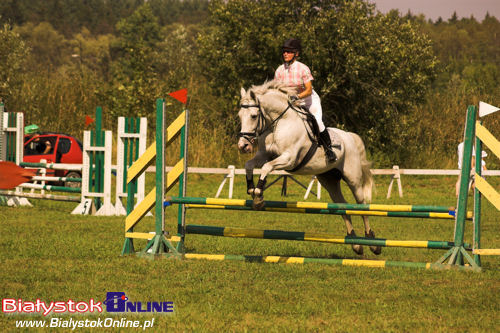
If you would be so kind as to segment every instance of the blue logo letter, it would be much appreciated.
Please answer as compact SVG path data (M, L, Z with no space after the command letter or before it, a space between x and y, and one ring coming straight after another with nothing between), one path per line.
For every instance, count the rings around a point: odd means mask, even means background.
M126 297L124 292L107 292L107 297L105 301L103 302L106 306L107 312L125 312L125 305L128 298Z

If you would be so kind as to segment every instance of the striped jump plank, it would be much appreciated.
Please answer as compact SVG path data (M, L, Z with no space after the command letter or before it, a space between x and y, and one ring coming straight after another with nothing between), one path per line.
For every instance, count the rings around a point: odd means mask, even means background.
M337 244L355 244L371 246L398 247L418 248L441 249L449 249L454 246L454 242L440 241L425 241L391 240L376 238L352 237L348 236L343 238L339 238L329 234L321 233L297 232L292 231L270 230L251 229L197 225L186 225L186 234L193 234L240 238L254 238L263 239L286 240L306 241L332 243Z
M500 255L500 249L474 249L473 252L473 254L482 255Z
M66 192L75 193L81 193L81 188L77 187L67 187L63 186L47 185L28 183L23 183L18 186L21 187L26 188L43 190L52 191Z
M249 262L256 263L273 263L296 264L308 264L312 263L334 265L348 266L367 267L381 268L394 267L404 267L430 269L448 269L481 270L468 266L455 266L429 263L392 261L374 260L338 259L322 258L293 257L277 256L254 256L219 254L197 254L191 253L183 256L187 259L204 260L223 261L228 260Z
M293 213L319 214L342 215L350 215L359 216L363 215L368 216L394 217L415 218L453 219L455 219L454 213L424 212L403 212L381 211L344 210L340 209L324 209L302 208L282 208L264 207L260 210L255 210L250 207L244 206L213 205L191 204L186 204L186 208L203 209L219 209L232 210L255 211L280 212ZM472 212L467 212L467 219L472 220Z
M45 194L38 193L20 192L12 191L0 190L0 195L17 197L21 197L33 199L45 199L59 201L77 202L81 202L81 197L79 196L67 196L63 195Z
M362 204L333 203L315 202L295 202L273 201L265 201L265 207L274 208L290 208L313 209L326 209L359 210L405 212L435 212L448 213L456 211L453 207L437 206L405 205ZM233 206L239 206L252 207L253 203L253 200L235 199L209 198L185 197L173 197L166 197L165 206L172 204L193 204L210 205Z

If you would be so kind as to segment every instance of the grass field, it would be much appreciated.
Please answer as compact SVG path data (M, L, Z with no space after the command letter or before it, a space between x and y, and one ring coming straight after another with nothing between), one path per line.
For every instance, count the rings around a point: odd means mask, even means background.
M124 217L102 217L69 215L75 204L32 200L34 207L26 208L0 207L1 298L53 301L87 301L92 298L102 302L110 291L123 291L131 301L154 302L172 301L174 305L173 314L130 314L115 316L105 312L99 315L52 315L49 319L32 315L1 315L0 322L3 331L17 331L15 321L33 319L49 321L52 316L68 319L126 318L132 320L154 320L154 331L255 331L426 332L500 332L500 257L483 257L483 272L444 271L398 268L389 269L308 264L272 264L237 262L184 261L163 259L152 260L120 255L124 239ZM384 248L380 256L375 256L366 247L364 256L356 256L349 246L305 242L240 239L187 235L187 252L229 254L298 256L329 258L358 258L426 262L435 261L445 252L441 250ZM298 231L325 232L341 237L346 233L341 216L327 216L278 213L189 210L188 223L227 226ZM455 205L454 177L403 177L404 198L399 198L385 199L389 177L376 177L377 189L372 202L402 204ZM453 240L453 222L444 220L386 218L371 218L372 227L380 238L408 240ZM500 213L489 203L483 202L483 230L482 239L484 247L500 247ZM188 196L214 196L221 178L189 174ZM305 190L289 182L287 201L301 201ZM166 215L170 230L175 230L177 209L167 208ZM234 198L244 198L244 178L236 179ZM147 217L135 231L153 231L153 217ZM266 199L280 200L280 186L274 185L266 194ZM362 223L360 217L353 217L355 228L362 235ZM468 221L466 239L471 242L471 223ZM491 181L498 190L500 182L492 177ZM136 248L142 248L146 242L136 241ZM326 201L326 193L323 189L322 201Z

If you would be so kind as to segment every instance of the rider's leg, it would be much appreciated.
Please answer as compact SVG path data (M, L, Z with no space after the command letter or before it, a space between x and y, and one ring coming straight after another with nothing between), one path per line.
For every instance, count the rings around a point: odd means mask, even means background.
M311 102L308 107L310 112L315 118L318 124L320 135L320 142L325 150L325 154L329 162L333 162L337 160L337 158L331 147L332 143L328 131L323 123L322 118L322 111L321 102L319 96L313 90L313 94L311 96Z
M324 148L326 157L327 157L328 161L329 162L333 162L337 160L337 158L334 152L333 152L331 140L330 136L327 129L323 130L325 131L320 132L320 140Z

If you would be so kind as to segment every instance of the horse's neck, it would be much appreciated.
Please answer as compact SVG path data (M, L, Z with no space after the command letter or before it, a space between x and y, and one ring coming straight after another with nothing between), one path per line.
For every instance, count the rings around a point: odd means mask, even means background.
M269 123L275 121L279 116L280 120L285 119L290 120L294 119L294 120L299 118L297 113L289 106L288 100L280 96L273 96L269 96L269 100L265 103L264 107L266 115L266 121Z
M307 133L304 125L304 121L301 117L289 104L287 99L277 96L270 104L268 100L265 106L267 116L266 121L268 126L274 122L274 128L271 134L273 136L269 139L275 139L278 137L288 137L293 140L298 140L307 136Z

